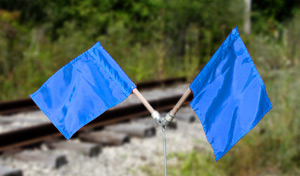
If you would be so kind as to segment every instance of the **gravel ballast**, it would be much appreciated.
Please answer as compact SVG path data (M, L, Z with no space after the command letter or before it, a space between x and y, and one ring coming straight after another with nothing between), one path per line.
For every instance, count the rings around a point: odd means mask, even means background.
M156 136L149 138L131 138L131 142L121 146L115 147L104 147L102 153L97 156L92 158L73 151L61 150L51 151L67 155L68 164L58 169L56 169L30 162L23 162L9 158L0 159L0 164L2 164L14 168L22 169L24 175L37 176L47 175L56 176L93 176L97 175L102 176L145 176L148 174L143 171L142 167L145 167L156 170L163 170L163 158L162 133L160 127L156 127L157 132ZM181 121L177 121L177 129L175 130L167 129L166 133L167 141L167 153L191 152L193 148L205 148L205 151L212 152L204 134L202 126L197 117L196 122L192 123ZM193 111L190 107L186 107L181 110L192 115ZM174 164L177 162L175 158L167 161L170 164ZM49 152L47 147L43 146L40 150L47 152ZM80 142L77 138L73 142Z

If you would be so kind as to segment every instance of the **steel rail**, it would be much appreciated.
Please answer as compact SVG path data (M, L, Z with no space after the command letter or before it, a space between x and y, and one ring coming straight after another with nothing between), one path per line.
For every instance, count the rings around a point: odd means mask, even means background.
M16 113L29 111L38 109L38 108L34 102L29 98L25 98L27 99L22 99L10 101L0 102L0 115L7 115ZM155 87L168 85L181 82L185 82L187 78L183 77L178 77L180 78L172 78L161 80L160 80L145 82L138 83L137 86L140 89L138 90L145 89L150 89Z

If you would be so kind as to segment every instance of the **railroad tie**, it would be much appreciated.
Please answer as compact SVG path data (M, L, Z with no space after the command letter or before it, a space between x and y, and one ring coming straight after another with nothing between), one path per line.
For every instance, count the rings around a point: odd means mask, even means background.
M14 122L14 119L13 119L8 116L0 116L0 125L8 125Z
M79 134L79 138L81 141L95 143L103 145L113 145L117 146L122 145L125 143L130 142L130 139L128 135L120 133L118 133L110 131L101 131L99 132L91 132Z
M102 151L102 148L100 144L91 143L83 142L61 141L63 142L58 142L48 143L47 146L52 149L58 149L74 151L77 153L80 153L87 156L91 157L95 157L99 155Z
M182 121L188 122L191 123L195 121L196 119L195 115L191 114L192 113L188 114L189 113L185 114L181 113L176 115L175 116L174 120L175 119Z
M120 124L108 126L105 127L105 130L112 131L114 132L126 134L132 137L141 137L139 138L150 137L155 136L156 132L156 131L155 127L151 125L141 124L137 124L123 123L125 124ZM153 118L152 121L154 121Z
M0 164L0 176L22 176L23 174L21 170L13 168L11 168L7 166L1 166Z
M42 151L24 151L24 152L13 155L13 158L21 161L28 162L32 162L40 164L44 166L57 169L66 164L67 164L67 160L65 155L63 154L59 154L50 152Z

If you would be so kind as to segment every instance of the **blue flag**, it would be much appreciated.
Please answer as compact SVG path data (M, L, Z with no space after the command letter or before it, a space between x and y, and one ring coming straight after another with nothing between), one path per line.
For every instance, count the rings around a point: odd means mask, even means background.
M77 131L82 127L100 115L108 109L120 103L128 97L136 86L113 59L104 49L98 41L94 46L87 51L77 57L59 70L42 85L41 88L31 95L30 96L37 105L46 115L59 131L68 139Z
M202 123L206 136L213 149L217 161L242 138L247 133L253 128L272 107L272 105L267 95L265 86L244 44L239 35L237 27L230 34L191 84L190 88L194 95L194 97L190 104Z

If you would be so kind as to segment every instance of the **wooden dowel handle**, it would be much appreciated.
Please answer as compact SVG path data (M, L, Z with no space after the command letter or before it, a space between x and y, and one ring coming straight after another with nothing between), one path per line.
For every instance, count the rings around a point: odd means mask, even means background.
M185 101L187 99L191 92L190 88L188 88L180 99L170 112L170 115L173 116L174 116Z
M151 114L155 111L153 108L144 97L138 90L136 87L134 90L133 88L133 92L137 97L143 104Z

